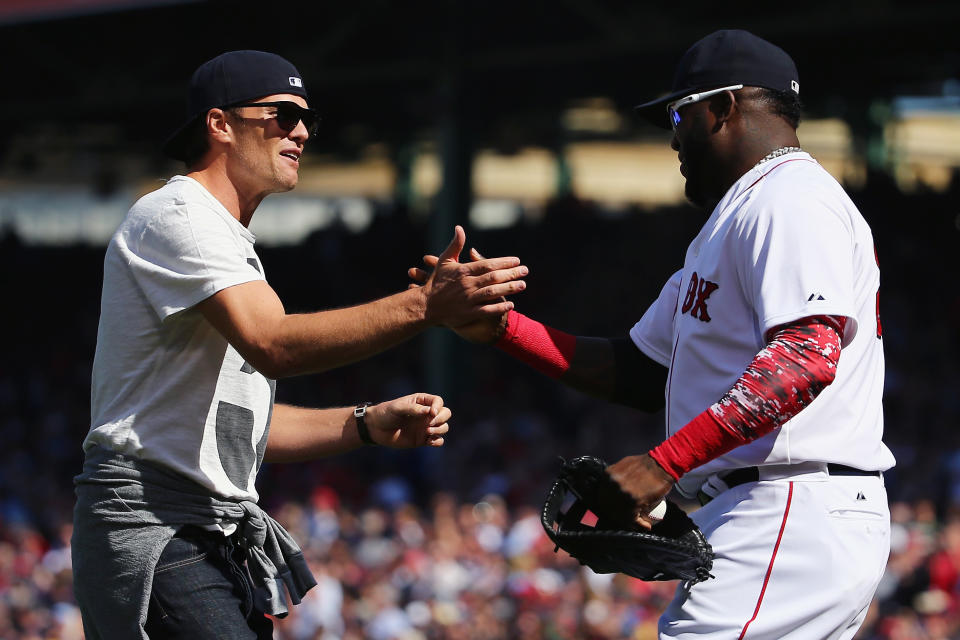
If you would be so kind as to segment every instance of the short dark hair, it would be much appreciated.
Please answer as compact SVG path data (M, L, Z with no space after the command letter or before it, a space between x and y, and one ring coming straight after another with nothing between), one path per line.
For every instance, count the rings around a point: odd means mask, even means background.
M770 112L785 119L796 130L800 124L802 113L802 104L796 92L785 90L780 90L758 87L753 98L767 107Z
M206 117L199 117L192 122L184 133L183 154L183 160L187 168L191 168L206 154L210 147L206 129Z
M188 169L192 167L201 160L210 148L206 125L206 112L203 116L190 123L184 133L183 154L183 159ZM239 117L239 110L234 108L224 108L225 112L235 117Z

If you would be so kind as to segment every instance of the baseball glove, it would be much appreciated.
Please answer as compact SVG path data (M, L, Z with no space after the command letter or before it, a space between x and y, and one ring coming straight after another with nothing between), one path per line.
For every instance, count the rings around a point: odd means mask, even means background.
M595 457L585 456L563 462L562 468L546 499L541 518L544 529L556 546L555 551L562 549L597 573L620 572L645 581L682 579L694 584L713 577L710 573L714 556L712 548L694 522L674 503L668 502L665 517L648 531L637 525L634 519L635 501L607 474L605 461ZM594 526L581 522L588 510L598 518Z

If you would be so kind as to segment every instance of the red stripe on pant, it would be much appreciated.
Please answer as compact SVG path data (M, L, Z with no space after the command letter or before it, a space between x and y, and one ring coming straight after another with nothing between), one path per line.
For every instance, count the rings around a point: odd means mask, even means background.
M744 626L737 640L743 640L751 623L757 618L771 574L787 521L791 505L793 489L793 482L790 482L786 504L781 525L778 536L768 568L764 579L762 588L752 617Z

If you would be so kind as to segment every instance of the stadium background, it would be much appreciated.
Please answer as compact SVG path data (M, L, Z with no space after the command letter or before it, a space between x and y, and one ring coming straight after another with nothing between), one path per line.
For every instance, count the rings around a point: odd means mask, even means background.
M454 223L466 224L469 243L488 255L519 254L532 271L517 307L554 326L587 335L623 335L677 266L703 215L682 201L682 183L667 135L634 118L629 107L669 86L674 62L690 43L717 28L744 27L781 45L798 61L807 120L800 128L800 141L844 183L874 229L883 278L880 302L887 350L886 439L899 461L887 478L895 524L891 562L862 639L960 638L960 405L958 243L960 229L960 6L953 1L811 2L772 10L768 4L649 3L604 1L268 3L95 0L1 0L0 32L4 82L0 86L0 250L4 342L0 372L0 639L80 638L79 621L71 596L68 549L72 488L89 419L89 375L95 340L104 243L132 201L181 169L158 154L159 143L182 120L184 84L197 64L227 49L254 48L278 52L298 65L323 119L320 136L309 144L296 192L266 200L252 224L270 280L290 310L311 310L368 300L406 287L405 268L445 245ZM560 388L492 349L475 347L437 329L377 358L330 373L279 382L277 399L319 407L380 399L419 389L442 392L454 411L453 431L443 451L365 451L311 464L265 467L259 483L264 502L304 546L322 583L278 629L277 638L649 638L673 586L592 575L551 552L535 513L560 456L594 453L611 459L652 446L662 435L661 418L612 407Z

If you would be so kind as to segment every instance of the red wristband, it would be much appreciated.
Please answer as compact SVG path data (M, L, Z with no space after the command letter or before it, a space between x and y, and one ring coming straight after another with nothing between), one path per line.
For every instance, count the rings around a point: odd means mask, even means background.
M569 369L576 345L576 337L572 335L544 325L512 310L508 314L506 332L495 345L500 349L551 378L558 378Z
M697 416L686 425L648 453L668 473L676 480L692 469L741 445L745 442L723 425L709 408Z

